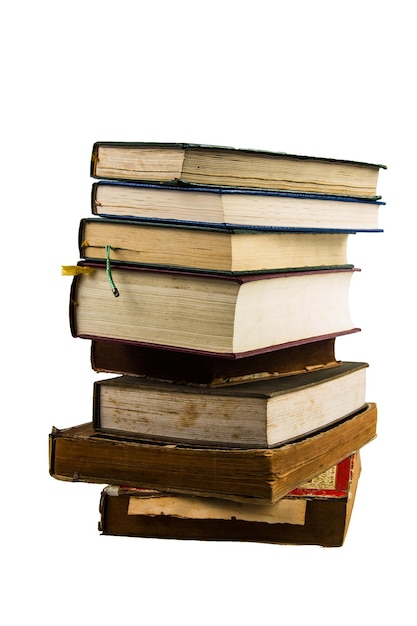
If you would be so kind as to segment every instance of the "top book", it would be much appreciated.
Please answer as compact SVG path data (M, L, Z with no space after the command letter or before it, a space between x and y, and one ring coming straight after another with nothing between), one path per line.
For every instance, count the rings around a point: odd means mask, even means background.
M138 181L182 185L192 185L274 190L341 195L377 199L377 182L380 169L386 166L355 161L295 155L265 151L184 143L115 142L96 142L93 147L91 161L91 177L124 181Z

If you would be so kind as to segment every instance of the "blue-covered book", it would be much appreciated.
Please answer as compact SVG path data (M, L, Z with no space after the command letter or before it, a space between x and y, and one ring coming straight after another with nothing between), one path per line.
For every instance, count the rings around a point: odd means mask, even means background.
M243 228L268 228L294 230L319 230L360 232L380 231L379 222L379 209L384 203L377 199L367 199L348 196L326 195L314 193L302 193L201 186L185 186L105 180L100 180L92 184L91 209L92 214L97 216L171 222L184 222L214 227L225 225Z

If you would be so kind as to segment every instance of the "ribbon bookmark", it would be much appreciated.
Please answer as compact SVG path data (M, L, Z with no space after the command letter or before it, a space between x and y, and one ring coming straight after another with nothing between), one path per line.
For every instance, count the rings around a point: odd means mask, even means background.
M110 250L112 249L110 245L106 245L105 247L106 253L106 273L110 286L115 297L119 297L119 292L113 280L112 275L110 261Z

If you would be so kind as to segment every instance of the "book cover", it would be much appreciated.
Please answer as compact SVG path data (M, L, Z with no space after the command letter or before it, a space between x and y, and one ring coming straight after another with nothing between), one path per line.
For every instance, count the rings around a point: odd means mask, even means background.
M272 504L306 481L310 480L369 443L376 436L377 408L374 403L368 403L367 407L339 423L309 437L272 449L203 448L192 446L143 442L132 438L95 432L91 422L65 429L53 428L50 437L49 468L51 476L59 480L144 487L172 493L177 493L264 504Z
M247 541L280 544L307 545L319 545L329 547L339 547L343 545L349 525L361 469L360 453L357 452L293 491L273 505L248 504L195 496L184 496L164 494L156 491L125 487L107 486L101 493L99 509L100 513L99 530L104 535L173 539L187 539L213 541Z
M137 345L121 341L103 340L91 340L90 360L92 368L97 372L129 375L213 387L234 384L248 380L255 380L283 375L291 375L329 367L334 367L341 363L335 357L335 337L330 337L321 341L304 342L290 347L264 352L241 358L227 358L213 354L197 354L193 352L149 346Z

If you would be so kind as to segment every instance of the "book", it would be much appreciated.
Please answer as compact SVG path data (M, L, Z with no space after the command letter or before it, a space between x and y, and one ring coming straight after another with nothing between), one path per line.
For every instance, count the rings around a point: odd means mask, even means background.
M309 435L341 420L363 408L366 403L366 363L344 362L339 366L296 375L235 384L221 387L209 388L124 376L94 382L93 405L93 424L97 431L126 433L147 440L215 446L265 448L273 447Z
M99 530L102 535L124 536L169 539L219 541L230 541L304 545L317 545L325 547L341 547L345 541L352 513L361 467L360 452L356 452L310 481L293 490L286 496L274 504L268 505L241 503L211 498L162 493L157 491L127 487L107 486L101 492L99 508Z
M165 183L208 185L247 188L273 189L286 191L309 192L346 195L375 198L379 172L383 165L346 160L296 155L267 151L185 143L130 142L112 142L98 141L93 146L91 157L91 175L95 178Z
M347 230L355 232L377 232L382 230L379 226L380 207L386 204L380 200L342 196L230 188L200 187L191 186L185 187L164 184L100 180L93 183L91 197L91 211L93 215L112 218L131 218L143 220L160 220L164 222L188 222L210 226L227 225L246 227L268 227L295 230Z
M64 429L53 428L49 436L49 472L54 479L66 481L143 487L167 492L252 502L261 504L274 503L304 482L310 480L369 443L376 435L377 405L369 402L364 409L340 422L308 437L276 448L261 449L215 448L141 441L131 437L95 432L92 422Z
M101 218L85 218L80 221L79 232L79 252L81 258L94 261L107 260L109 245L111 249L110 254L112 261L121 264L137 264L147 266L226 273L250 273L271 272L284 270L326 268L339 266L352 267L347 261L347 246L348 234L321 232L284 232L271 229L240 229L228 227L207 228L202 226L170 224Z
M335 355L335 337L330 337L321 341L306 342L286 348L269 351L241 358L229 358L208 354L197 354L193 352L132 344L121 341L103 340L91 340L90 360L92 369L97 372L147 377L157 379L213 387L251 380L257 380L274 376L289 375L330 367L334 367L340 364Z
M325 338L331 336L355 332L349 310L349 285L356 268L241 275L225 275L128 266L112 265L112 280L121 297L113 298L106 262L81 262L75 267L70 296L70 325L73 336L90 339L107 339L209 353L246 356L254 353Z

